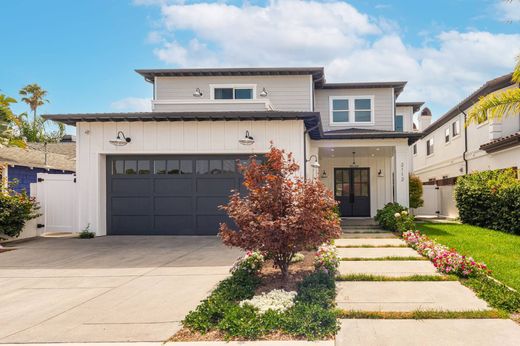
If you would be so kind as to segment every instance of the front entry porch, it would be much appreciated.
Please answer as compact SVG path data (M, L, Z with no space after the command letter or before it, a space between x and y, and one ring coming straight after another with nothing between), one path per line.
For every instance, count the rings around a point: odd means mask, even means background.
M316 141L311 153L318 155L320 167L310 169L314 178L319 178L330 188L339 204L339 209L342 217L349 218L373 218L378 210L388 203L397 202L408 207L408 198L409 150L407 140L399 139L389 139L359 140L338 140Z

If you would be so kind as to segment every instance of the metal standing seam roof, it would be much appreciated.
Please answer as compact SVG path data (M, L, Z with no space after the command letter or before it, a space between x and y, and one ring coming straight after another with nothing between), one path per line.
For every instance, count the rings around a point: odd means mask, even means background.
M429 126L423 131L423 137L429 134L442 126L451 120L455 116L461 113L461 110L466 110L478 101L483 96L501 89L516 84L511 80L512 76L512 72L508 74L504 75L488 81L475 91L452 108Z

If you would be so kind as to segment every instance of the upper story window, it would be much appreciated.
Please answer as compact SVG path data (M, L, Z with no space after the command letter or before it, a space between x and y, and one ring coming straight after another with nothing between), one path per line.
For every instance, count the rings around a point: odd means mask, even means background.
M404 119L403 115L396 115L395 118L395 131L399 132L403 132L404 130Z
M211 98L215 100L253 100L255 97L255 86L251 85L210 85L211 93Z
M330 117L331 124L338 124L336 125L360 123L361 124L369 124L373 123L373 96L330 96Z
M452 137L456 137L456 136L460 135L460 122L461 121L457 120L456 121L452 123Z
M417 144L414 144L413 147L413 155L416 155L417 153Z
M427 156L432 155L434 152L434 145L433 138L431 138L427 140L426 144L426 148Z
M450 131L449 127L445 129L445 143L449 143L450 141Z

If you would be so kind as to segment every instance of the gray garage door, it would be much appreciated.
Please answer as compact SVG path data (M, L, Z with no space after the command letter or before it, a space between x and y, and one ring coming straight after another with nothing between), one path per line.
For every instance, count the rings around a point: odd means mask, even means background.
M224 212L218 209L219 205L227 203L231 189L241 189L242 178L236 167L237 159L244 160L248 157L238 156L140 156L127 155L123 156L108 156L107 161L107 234L112 235L210 235L218 233L219 222L229 221Z

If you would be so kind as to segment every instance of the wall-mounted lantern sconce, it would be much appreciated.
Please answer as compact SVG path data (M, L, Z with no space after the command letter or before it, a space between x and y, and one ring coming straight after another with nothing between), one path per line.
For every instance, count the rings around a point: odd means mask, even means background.
M324 169L321 175L321 178L326 179L328 177L326 172Z
M126 137L122 131L118 131L117 136L115 139L108 140L110 141L108 142L116 146L122 146L126 145L131 142L131 138L130 137Z
M251 145L255 143L254 139L251 135L250 137L249 131L246 131L245 136L243 138L239 139L239 143L243 145Z
M310 162L313 158L314 160L315 161L311 163L311 167L316 169L320 168L320 164L318 163L318 159L316 155L311 155L307 161L306 159L306 162Z
M201 97L203 94L200 89L201 88L196 88L194 93L193 94L194 97Z
M265 88L265 86L259 95L262 97L267 97L268 93Z
M382 169L379 169L377 175L379 177L383 177L384 175Z

